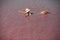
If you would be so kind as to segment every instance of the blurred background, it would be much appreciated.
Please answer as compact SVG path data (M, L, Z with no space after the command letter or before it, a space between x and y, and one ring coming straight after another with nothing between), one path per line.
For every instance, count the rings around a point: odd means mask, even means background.
M0 0L0 40L60 40L60 0ZM29 8L33 11L31 12L34 12L34 15L32 15L26 18L24 14L17 12L20 10L24 10L25 8ZM49 9L49 13L51 14L43 15L38 14L38 12L46 9L47 7Z

